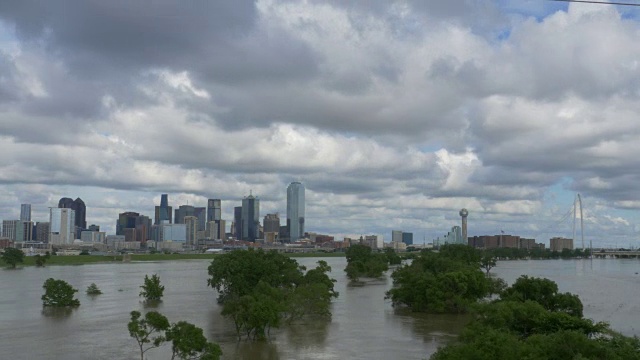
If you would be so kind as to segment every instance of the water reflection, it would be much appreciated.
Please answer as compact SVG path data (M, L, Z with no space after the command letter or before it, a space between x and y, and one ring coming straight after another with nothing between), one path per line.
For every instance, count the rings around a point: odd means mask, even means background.
M356 281L350 280L346 285L347 289L358 288L369 286L385 286L389 284L389 280L387 274L380 278L361 278Z
M43 316L52 320L57 321L66 321L73 313L75 309L70 307L52 307L48 306L43 308L41 312Z
M442 344L455 339L462 331L472 318L469 314L433 314L413 313L406 309L394 310L394 315L402 325L410 327L414 334L422 338L428 342L437 342Z
M331 320L329 319L309 319L293 323L285 327L285 333L287 337L289 345L298 351L311 347L315 347L322 348L325 344L327 340L328 331Z
M157 311L162 307L163 301L161 300L143 300L145 301L141 301L141 303L145 309L147 309Z
M231 354L233 359L244 359L267 360L276 360L280 359L277 345L269 341L256 341L244 340L237 343L234 350Z

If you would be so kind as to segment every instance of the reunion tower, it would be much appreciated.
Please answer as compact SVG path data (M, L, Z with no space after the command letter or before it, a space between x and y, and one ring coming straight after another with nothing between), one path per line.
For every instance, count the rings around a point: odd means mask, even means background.
M460 210L459 215L461 216L462 220L462 238L465 243L468 242L467 231L467 220L468 212L466 208L464 208Z

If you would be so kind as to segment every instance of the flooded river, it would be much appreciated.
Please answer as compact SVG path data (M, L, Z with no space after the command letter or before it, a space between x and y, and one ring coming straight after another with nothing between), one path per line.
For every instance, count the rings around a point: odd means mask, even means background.
M232 321L222 318L214 289L206 286L208 261L201 260L57 266L0 271L0 346L3 358L22 359L139 359L134 340L129 337L126 327L131 310L146 310L138 295L145 274L158 274L166 288L164 300L156 309L174 322L185 320L203 328L208 338L222 346L225 359L426 359L441 345L455 338L466 322L465 316L413 314L394 310L383 294L391 285L391 279L377 280L358 287L349 285L343 270L346 264L345 258L323 258L333 269L331 276L337 280L336 289L341 293L332 306L332 320L298 323L272 331L270 342L237 341ZM559 283L561 290L578 293L585 304L585 316L611 323L613 328L627 335L639 335L640 331L636 327L640 322L640 260L565 260L501 262L491 271L511 283L521 274L548 277ZM43 293L42 285L48 277L65 280L80 291L77 295L82 305L69 312L43 312L40 297ZM92 298L83 293L90 283L96 283L105 294ZM169 348L148 351L148 359L168 359ZM311 267L319 259L299 258L298 263Z

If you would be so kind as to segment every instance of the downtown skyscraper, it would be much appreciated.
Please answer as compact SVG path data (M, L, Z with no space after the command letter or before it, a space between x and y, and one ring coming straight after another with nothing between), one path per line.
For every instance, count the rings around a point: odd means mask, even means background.
M31 221L31 204L21 204L20 219L21 222L27 222Z
M75 227L76 213L72 208L62 207L57 208L50 208L49 224L50 222L49 242L54 245L67 244L72 244L76 238L75 235Z
M259 226L260 222L259 215L259 199L251 194L242 200L241 219L242 226L241 227L242 235L241 239L243 240L255 242L255 240L259 238Z
M289 235L290 242L294 242L297 241L304 236L305 208L305 188L303 184L299 182L292 182L287 189L287 231Z
M74 222L75 227L79 229L87 229L86 218L86 206L82 199L78 197L74 200L70 198L65 197L60 199L58 204L58 208L65 208L72 209L75 215Z
M219 199L208 199L207 210L207 222L216 221L222 220L221 219L221 200Z
M160 206L155 206L155 215L154 224L158 225L165 221L172 223L172 207L168 205L168 194L162 194L161 197Z

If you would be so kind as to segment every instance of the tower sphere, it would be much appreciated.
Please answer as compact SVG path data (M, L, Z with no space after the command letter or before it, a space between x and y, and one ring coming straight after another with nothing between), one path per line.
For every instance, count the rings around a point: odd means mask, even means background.
M466 208L464 208L460 210L459 215L463 217L467 217L468 216L468 212Z

